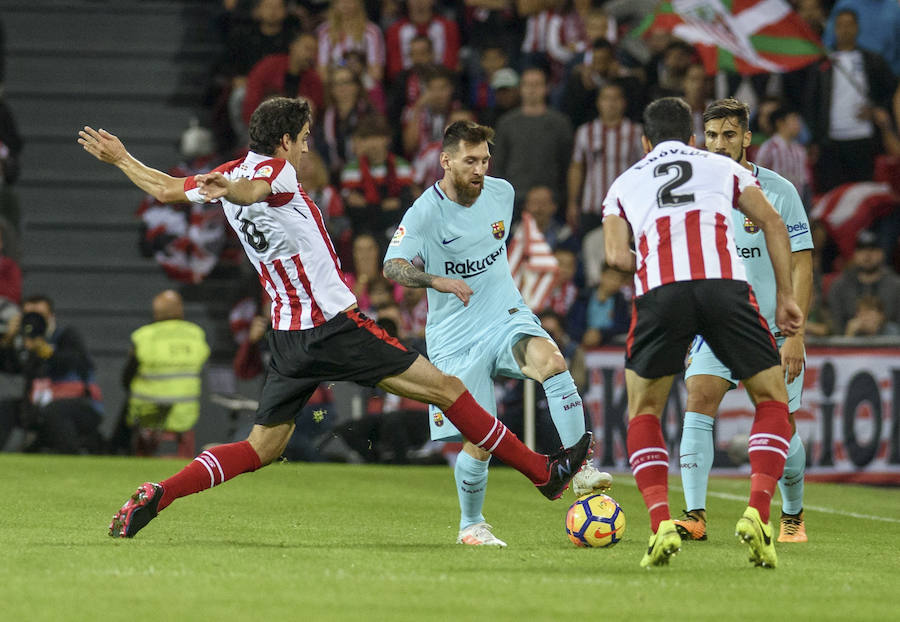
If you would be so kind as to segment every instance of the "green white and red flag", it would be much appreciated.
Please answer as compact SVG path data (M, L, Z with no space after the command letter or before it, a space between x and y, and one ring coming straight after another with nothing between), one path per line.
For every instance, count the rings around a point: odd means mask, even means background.
M818 36L789 5L786 0L668 0L661 3L631 34L636 37L660 29L671 32L678 38L695 46L709 75L721 70L748 75L759 73L784 73L805 67L822 57L825 53Z

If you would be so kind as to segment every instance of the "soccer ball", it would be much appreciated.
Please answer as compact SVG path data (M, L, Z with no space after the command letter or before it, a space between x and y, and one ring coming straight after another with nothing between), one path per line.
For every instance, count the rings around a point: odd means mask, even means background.
M578 498L569 509L566 516L566 532L569 538L578 547L608 547L614 545L622 539L625 531L625 516L623 511L616 501L607 495L601 494L593 494Z

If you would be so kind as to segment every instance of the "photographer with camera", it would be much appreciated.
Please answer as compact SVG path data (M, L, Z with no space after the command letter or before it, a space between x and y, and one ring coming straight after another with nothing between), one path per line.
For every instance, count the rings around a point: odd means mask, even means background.
M76 454L98 452L101 447L101 437L98 429L102 418L101 392L94 380L94 367L81 337L73 327L57 327L52 300L42 294L24 299L22 314L10 319L3 341L5 371L19 371L24 375L23 424L31 438L24 451Z

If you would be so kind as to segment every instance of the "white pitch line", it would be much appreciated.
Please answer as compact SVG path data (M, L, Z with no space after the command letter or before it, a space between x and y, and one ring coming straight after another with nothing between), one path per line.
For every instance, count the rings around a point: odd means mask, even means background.
M852 518L865 519L900 524L900 519L895 518L863 514L819 506L803 504L803 509L837 515L847 516ZM712 491L708 491L706 495L728 500L741 501L746 501L747 496ZM683 491L682 487L676 486L669 486L673 490ZM626 481L627 484L636 487L636 483L632 481Z

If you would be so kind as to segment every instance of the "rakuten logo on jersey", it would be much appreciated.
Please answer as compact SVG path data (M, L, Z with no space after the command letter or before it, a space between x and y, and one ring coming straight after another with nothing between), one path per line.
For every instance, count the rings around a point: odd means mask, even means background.
M809 227L808 223L804 222L799 222L792 225L787 225L787 230L789 234L805 232L809 231Z
M462 262L445 261L444 266L445 274L463 278L468 278L485 272L502 254L505 248L502 244L498 249L482 259L478 260L466 260Z
M761 248L757 247L736 247L737 255L744 259L749 259L761 257Z

